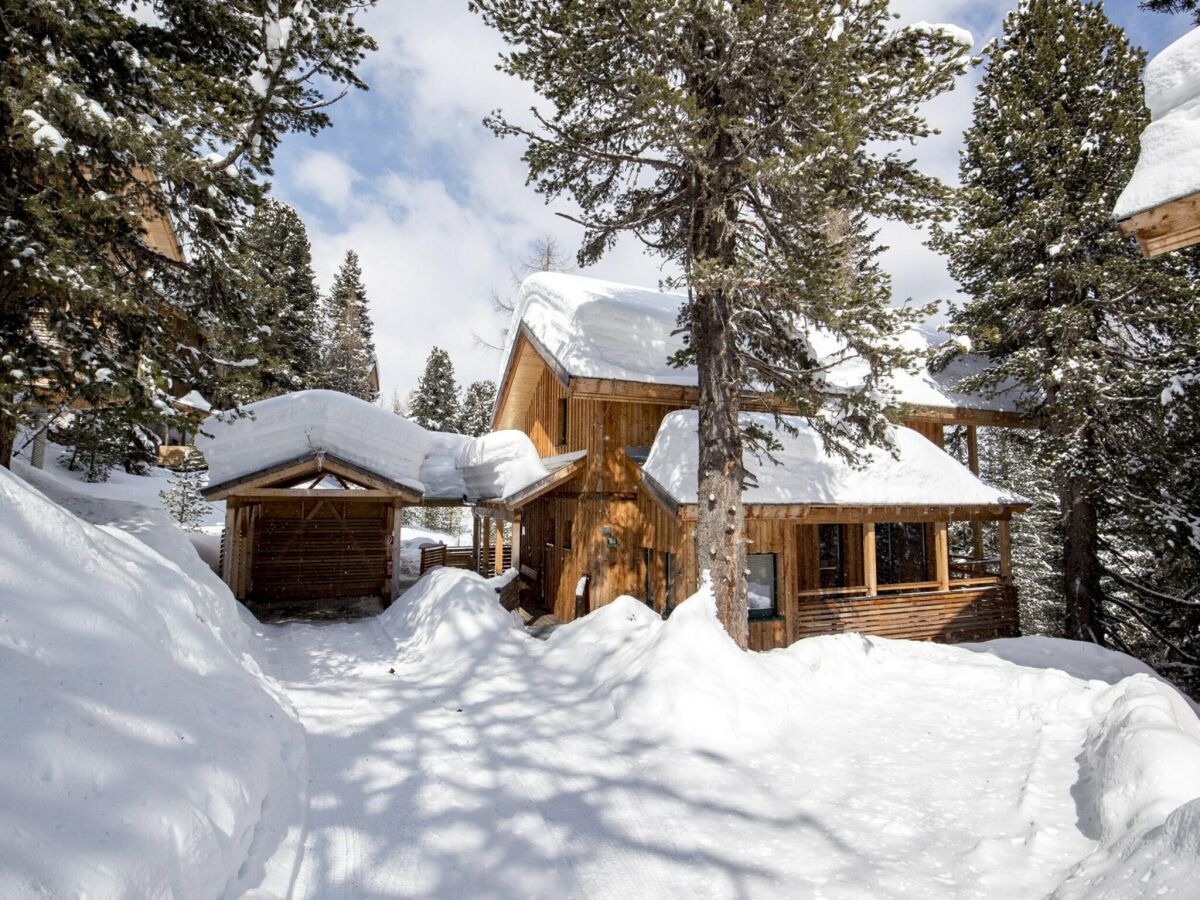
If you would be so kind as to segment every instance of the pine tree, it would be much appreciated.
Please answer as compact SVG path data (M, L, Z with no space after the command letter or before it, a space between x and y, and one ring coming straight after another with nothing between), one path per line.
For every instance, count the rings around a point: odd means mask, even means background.
M1130 647L1133 634L1156 634L1160 646L1166 646L1165 619L1154 621L1145 600L1133 597L1129 564L1121 561L1122 545L1156 546L1170 540L1182 554L1197 506L1194 454L1166 423L1163 393L1180 386L1175 413L1195 425L1197 336L1195 255L1181 254L1148 262L1114 229L1110 214L1116 197L1130 178L1146 116L1139 79L1144 57L1096 4L1067 0L1025 0L1006 19L1002 37L987 49L988 62L961 164L962 193L957 230L941 230L936 240L971 300L953 314L953 328L992 360L990 368L967 385L985 388L1011 379L1027 389L1027 410L1042 422L1035 462L1052 480L1057 499L1066 636Z
M460 433L478 437L490 432L492 415L496 392L495 383L489 380L472 382L467 389L463 399L459 423L457 429Z
M210 509L209 505L202 497L200 493L205 484L205 462L203 456L197 451L193 450L172 474L169 486L159 493L162 506L185 531L198 531Z
M1171 14L1184 13L1192 13L1195 24L1200 25L1200 0L1142 0L1141 7L1151 11Z
M246 315L217 327L213 339L222 358L231 361L255 360L253 365L223 365L220 369L228 391L252 401L316 386L321 375L321 331L319 295L311 263L311 248L303 222L291 207L268 198L255 212L240 237L240 249L235 263L243 278Z
M447 352L435 346L428 357L410 406L410 419L430 431L453 432L458 430L461 420L461 410L458 387L455 378L453 365Z
M5 464L15 423L27 421L38 407L54 411L76 404L84 392L101 392L133 421L152 421L180 385L198 389L221 407L236 399L219 395L213 349L202 339L215 325L243 315L238 280L228 264L246 211L260 204L278 142L290 131L313 133L329 124L327 108L340 85L364 87L354 69L374 43L354 19L371 0L195 0L186 4L155 3L153 16L143 15L147 4L120 4L105 0L74 0L69 3L5 3L0 36L0 212L0 409L0 464ZM147 232L169 220L185 253Z
M348 250L325 303L326 340L323 355L320 385L328 389L340 391L373 403L378 399L378 390L372 382L371 374L376 365L376 356L373 338L373 326L370 318L366 293L357 254L353 251Z
M697 366L699 386L699 515L696 530L697 569L711 578L722 623L740 646L747 643L745 531L742 511L743 443L739 412L743 386L754 383L776 402L808 419L834 450L855 456L863 445L887 440L879 377L913 360L891 339L908 320L889 306L890 284L875 262L877 249L866 214L918 222L937 213L946 194L940 183L920 174L897 147L931 132L919 109L965 70L967 44L955 29L924 25L895 29L886 0L837 4L816 0L676 3L672 0L472 0L470 5L509 45L499 66L530 84L553 108L535 111L532 127L494 115L487 121L498 134L525 138L530 180L548 197L568 196L578 204L585 232L579 265L595 262L623 234L631 233L681 267L689 294L679 318L687 348L673 361ZM861 389L831 397L805 335L808 325L825 329L862 360L867 374Z

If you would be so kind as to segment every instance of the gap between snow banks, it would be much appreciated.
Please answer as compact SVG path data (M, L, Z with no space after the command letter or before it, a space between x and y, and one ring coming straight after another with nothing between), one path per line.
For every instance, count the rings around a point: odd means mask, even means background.
M251 634L231 594L161 510L77 493L47 474L36 475L39 485L88 521L84 521L11 473L0 468L0 839L0 896L190 898L254 895L282 897L291 878L304 804L305 738L287 704L247 652Z

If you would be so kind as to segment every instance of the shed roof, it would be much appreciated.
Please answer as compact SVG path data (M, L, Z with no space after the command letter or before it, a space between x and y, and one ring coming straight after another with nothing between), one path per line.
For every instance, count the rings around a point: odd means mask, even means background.
M316 390L290 393L244 406L236 417L216 415L205 420L196 444L208 460L210 485L205 494L216 498L242 485L269 486L328 470L364 485L388 491L408 500L474 501L499 498L522 490L549 474L528 437L518 432L498 432L477 439L466 435L428 431L417 424L357 398L334 391Z
M694 387L698 382L695 366L675 368L668 359L683 346L683 336L677 333L677 316L685 295L561 273L537 273L526 279L520 290L502 366L500 384L505 384L519 354L521 336L527 338L562 379L597 379L660 386ZM1012 385L990 395L956 391L955 383L978 370L984 359L975 354L961 354L943 371L895 372L886 384L897 403L936 409L970 409L1004 413L1016 413L1022 393ZM824 374L831 390L852 389L860 386L868 368L861 358L851 356L838 360L842 347L833 335L813 327L806 336L816 358L831 367ZM899 338L907 348L924 352L946 337L931 329L913 329Z
M793 435L778 427L770 413L743 413L743 425L755 425L773 434L781 446L772 460L748 454L743 462L755 482L742 495L746 505L790 505L835 507L915 506L992 507L1015 507L1028 505L1026 498L986 484L932 442L908 428L892 426L896 456L879 447L868 452L864 467L856 469L839 456L827 453L817 432L803 418L782 417L797 432ZM655 490L676 505L695 505L698 501L698 470L697 411L683 410L667 414L640 468Z

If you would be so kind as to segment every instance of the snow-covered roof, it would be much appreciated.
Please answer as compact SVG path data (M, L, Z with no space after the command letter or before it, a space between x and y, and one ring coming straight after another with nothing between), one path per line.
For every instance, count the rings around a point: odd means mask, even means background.
M743 413L743 425L753 424L775 435L782 448L772 455L778 463L747 453L744 462L757 484L744 492L745 504L836 506L1004 506L1028 504L1023 497L989 486L926 438L905 427L892 427L892 438L899 454L895 457L880 447L869 452L865 467L857 470L839 456L827 454L818 433L800 417L782 417L798 432L793 435L777 427L773 417L766 413ZM643 472L677 504L697 504L698 476L697 411L683 410L666 415L642 467Z
M432 432L409 420L354 397L334 391L314 390L291 393L246 405L237 419L211 415L204 423L196 444L208 461L211 490L308 456L331 456L420 493L425 500L477 500L502 498L518 492L550 474L529 438L521 432L499 432L477 438L459 434Z
M1145 101L1151 115L1151 122L1142 133L1140 155L1131 180L1118 199L1114 211L1115 219L1122 220L1141 212L1200 191L1200 28L1196 28L1167 47L1148 64L1144 77Z
M518 335L523 332L569 377L614 380L659 385L696 386L696 367L675 368L667 360L684 345L682 336L676 333L678 312L685 299L684 295L561 273L537 273L527 278L520 289L501 371L501 384L514 359ZM981 357L966 353L947 369L935 374L923 369L920 373L896 372L886 383L898 403L937 408L970 408L1001 412L1016 412L1019 395L1014 389L989 397L954 391L956 381L981 365ZM832 391L860 386L868 368L859 357L834 362L824 376ZM815 356L822 361L834 361L842 348L834 335L814 329L807 336ZM915 329L900 337L905 347L923 352L930 350L930 332Z
M174 402L178 405L190 408L201 412L208 413L212 411L212 405L198 391L193 389L179 398L176 398Z

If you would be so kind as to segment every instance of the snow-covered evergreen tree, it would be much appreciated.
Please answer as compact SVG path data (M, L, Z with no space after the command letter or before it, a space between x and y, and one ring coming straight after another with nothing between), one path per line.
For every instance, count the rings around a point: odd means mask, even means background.
M371 374L376 362L372 324L358 256L354 251L347 251L325 303L326 343L322 357L322 370L319 382L320 386L352 395L373 403L378 399L378 390L372 382Z
M712 576L720 619L737 642L747 644L745 532L741 505L743 437L739 417L742 390L749 382L810 421L833 448L853 455L865 444L886 440L880 376L911 360L891 338L907 323L892 307L889 279L873 262L877 248L863 216L876 215L917 222L939 212L945 189L919 172L899 147L931 132L920 108L964 71L971 39L950 26L895 27L887 0L742 2L651 0L473 0L470 4L509 45L500 67L530 84L550 105L521 120L489 119L496 133L524 138L530 179L546 197L568 196L578 204L585 233L579 264L597 261L622 234L632 233L683 270L689 298L679 315L687 349L674 361L697 366L699 378L699 515L696 530L697 567ZM867 376L861 389L831 397L801 324L822 327L862 361Z
M197 531L211 508L199 493L205 484L205 462L203 457L198 451L192 450L180 466L176 468L172 474L169 485L159 493L163 507L185 531Z
M458 387L455 377L453 364L447 351L434 346L429 356L410 405L410 419L431 431L453 432L458 430L461 420L461 406Z
M465 392L462 404L460 418L457 430L461 433L477 437L490 432L492 414L496 393L495 383L489 380L472 382Z
M269 198L255 211L241 237L240 250L236 258L244 278L245 307L253 313L217 327L214 339L223 358L231 361L256 360L253 365L221 366L224 379L240 382L233 390L252 400L317 386L321 373L321 336L323 327L317 285L311 262L311 248L303 222L291 207Z
M1195 24L1200 25L1200 0L1144 0L1140 5L1144 8L1152 11L1172 14L1183 13L1192 13Z
M1197 282L1193 253L1147 261L1113 228L1112 203L1130 178L1146 116L1140 82L1143 55L1095 4L1073 0L1025 0L1006 18L1003 35L987 49L988 64L960 166L963 189L956 230L941 231L935 243L949 254L951 269L971 299L953 314L953 327L993 362L972 384L983 388L1011 379L1026 387L1027 409L1042 424L1034 462L1053 480L1063 545L1061 590L1065 601L1064 632L1072 637L1131 646L1135 635L1156 635L1161 648L1169 645L1165 622L1195 608L1182 602L1156 620L1146 593L1136 599L1122 545L1154 549L1170 542L1182 554L1196 516L1196 457L1167 419L1196 424ZM1195 636L1190 650L1180 651L1179 661L1196 653Z
M329 124L327 108L341 86L363 87L354 69L374 43L354 19L372 0L194 0L185 4L73 0L69 3L5 3L0 68L0 270L0 464L6 464L15 425L41 408L54 411L77 403L81 393L100 387L101 401L121 405L130 420L153 421L180 384L197 389L222 407L239 398L220 396L213 349L200 339L215 324L244 314L236 276L228 264L243 217L262 200L275 149L285 133L317 131ZM154 228L169 220L184 253Z

